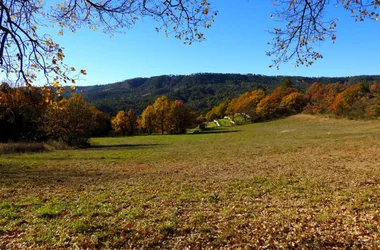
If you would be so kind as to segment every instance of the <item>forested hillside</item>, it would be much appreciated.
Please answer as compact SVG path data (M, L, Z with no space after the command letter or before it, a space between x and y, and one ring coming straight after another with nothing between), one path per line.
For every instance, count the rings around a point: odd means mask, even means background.
M234 98L245 92L260 88L268 91L272 91L287 78L293 82L294 86L302 91L306 90L312 83L317 82L322 84L335 83L343 83L347 82L351 84L359 82L367 82L380 81L380 76L333 77L335 78L325 77L320 78L314 77L284 76L267 76L251 74L244 75L236 74L201 73L202 74L184 75L165 75L146 78L137 78L110 84L85 87L78 87L76 91L82 91L88 102L96 106L99 110L114 115L120 110L124 110L133 109L138 115L158 97L164 95L168 96L171 100L181 100L197 113L206 112L222 101L230 98Z

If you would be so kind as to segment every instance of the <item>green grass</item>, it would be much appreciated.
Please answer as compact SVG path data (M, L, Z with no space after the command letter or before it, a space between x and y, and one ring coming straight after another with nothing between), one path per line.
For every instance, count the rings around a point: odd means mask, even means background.
M227 128L233 126L229 120L227 119L217 119L217 120L219 123L220 127L217 126L215 122L207 122L206 124L206 128L210 129L214 129Z
M352 121L304 115L299 115L270 122L218 128L210 128L199 134L105 138L91 138L92 147L87 149L67 150L29 154L8 154L0 157L0 249L41 248L65 249L70 248L176 248L231 248L366 249L380 248L380 121Z

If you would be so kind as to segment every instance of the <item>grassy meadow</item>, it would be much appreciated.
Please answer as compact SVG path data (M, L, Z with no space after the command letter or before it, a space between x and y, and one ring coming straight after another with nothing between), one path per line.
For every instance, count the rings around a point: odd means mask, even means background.
M380 121L353 121L305 115L298 115L287 118L269 122L215 129L199 134L102 138L91 138L91 148L37 153L0 155L0 249L40 248L44 249L77 248L134 248L197 249L201 248L320 249L380 249Z

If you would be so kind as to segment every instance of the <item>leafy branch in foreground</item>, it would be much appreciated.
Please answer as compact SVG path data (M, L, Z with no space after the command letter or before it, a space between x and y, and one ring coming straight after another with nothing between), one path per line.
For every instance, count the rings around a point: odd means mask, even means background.
M104 33L112 34L132 27L138 20L148 17L156 21L156 30L164 32L167 37L170 33L188 45L195 41L201 41L205 39L203 30L211 27L218 12L212 8L208 0L166 0L162 1L152 0L81 0L67 0L48 7L45 0L1 0L0 5L0 70L5 81L12 81L28 85L32 84L40 75L44 76L49 84L58 89L61 83L74 83L80 74L87 74L83 69L77 73L74 67L67 66L63 61L64 57L63 47L55 42L52 36L40 27L59 27L58 35L63 35L65 30L69 30L74 33L82 27L87 27L94 30L101 29ZM326 18L325 11L331 4L342 7L351 13L356 21L363 21L367 19L377 21L379 17L378 8L380 4L380 0L339 0L334 1L322 0L272 0L277 8L271 17L286 24L273 29L273 41L269 43L273 48L266 54L275 57L271 66L278 66L282 63L295 59L296 66L303 65L310 66L318 59L322 58L322 54L314 49L314 45L329 39L336 41L336 30L338 17Z
M45 77L48 83L58 90L61 83L75 83L76 78L81 74L86 74L86 70L80 70L78 74L74 74L76 68L67 66L63 61L64 57L63 47L55 42L50 34L45 33L37 27L59 26L58 35L63 35L64 29L69 29L72 33L84 26L94 30L101 29L106 33L113 33L133 26L140 18L151 17L158 23L157 31L163 30L166 35L174 34L176 38L183 39L186 44L206 39L200 29L208 28L212 25L217 12L213 10L207 0L179 0L175 1L169 0L164 1L146 0L118 0L114 1L88 0L81 1L75 0L63 1L47 8L42 0L2 0L0 4L0 70L5 78L3 80L30 85L41 75Z

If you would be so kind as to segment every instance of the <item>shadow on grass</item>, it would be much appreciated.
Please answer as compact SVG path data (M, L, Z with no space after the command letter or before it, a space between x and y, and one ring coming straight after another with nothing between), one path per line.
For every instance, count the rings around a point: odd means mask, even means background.
M163 146L166 144L111 144L107 145L92 145L88 147L89 149L94 148L124 148L128 149L129 148L133 149L142 148L151 148L159 146Z
M31 153L49 152L50 151L47 146L43 143L39 142L19 142L15 143L0 143L0 155L18 154Z

